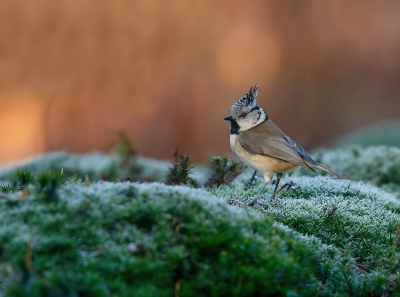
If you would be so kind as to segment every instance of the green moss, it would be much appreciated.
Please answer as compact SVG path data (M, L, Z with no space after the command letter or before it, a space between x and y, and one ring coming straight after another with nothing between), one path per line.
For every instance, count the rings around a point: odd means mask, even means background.
M164 179L167 172L169 163L141 157L137 156L132 157L128 162L124 156L116 155L108 155L100 153L95 153L80 155L69 154L62 152L58 152L40 156L32 160L28 160L12 168L4 169L0 168L0 180L5 180L10 181L17 186L18 180L15 171L28 172L35 174L46 172L59 172L63 171L64 177L67 179L71 177L78 178L83 180L88 179L92 181L101 180L118 181L123 177L127 175L131 176L133 180L140 181L160 181Z
M392 188L392 192L400 192L400 148L395 147L381 146L364 147L360 146L353 146L349 147L332 150L323 150L313 153L314 158L319 162L345 176L349 176L353 180L359 180L369 182L379 186L385 186L386 190ZM297 171L302 175L316 175L308 170L302 169ZM327 175L325 172L318 172L318 174Z
M13 276L1 284L8 296L22 296L27 293L31 296L57 295L132 296L171 296L178 287L180 296L251 296L268 295L313 296L319 294L339 295L351 292L349 288L343 285L344 275L352 279L352 290L361 296L370 289L374 289L378 280L375 276L362 276L355 273L351 258L346 259L333 247L324 245L316 238L302 236L284 227L274 224L272 220L253 211L230 206L223 200L213 197L205 191L181 187L170 187L157 184L117 184L100 182L87 186L70 182L58 190L59 199L57 203L40 199L32 194L11 207L4 199L0 201L1 218L0 241L2 248L2 264L12 267ZM31 248L31 267L25 261Z
M184 186L168 186L157 183L128 183L96 182L113 164L114 156L62 156L61 163L54 162L54 154L18 169L36 169L32 181L24 185L24 191L18 191L20 180L14 169L0 170L3 188L13 184L13 190L0 192L0 294L11 296L215 296L258 296L262 295L313 296L359 296L391 294L396 296L399 285L399 247L396 243L396 230L400 223L400 202L392 195L371 185L353 181L359 179L396 191L397 179L396 163L399 154L396 148L376 147L367 149L351 148L318 153L317 160L341 173L353 177L352 181L339 181L324 177L290 177L301 188L294 191L282 191L277 202L265 201L264 207L256 210L228 205L227 201L232 198L242 201L252 199L263 182L256 176L253 187L245 188L245 182L252 176L250 169L229 185L215 185L206 190L195 189ZM142 172L167 172L167 163L147 161ZM68 173L63 180L59 174L48 174L49 168L58 173L60 164ZM91 177L88 182L72 176L74 172ZM273 191L270 185L265 194ZM201 177L198 170L196 180Z
M323 243L331 245L340 250L343 257L348 257L354 261L354 265L364 272L378 277L372 282L375 293L383 290L392 279L397 279L396 275L400 274L400 249L395 243L396 231L400 223L400 201L393 196L372 186L358 182L334 180L329 178L319 177L314 178L306 177L291 177L292 182L301 187L297 190L280 192L278 201L265 201L261 211L275 220L303 234L312 235L320 239ZM239 182L227 187L213 190L215 194L228 198L235 198L244 202L250 200L259 191L257 187L245 192L243 183ZM351 295L356 294L354 285L357 284L353 279L350 283ZM272 193L272 185L265 192ZM259 180L258 186L262 185L263 181Z
M194 187L199 186L196 180L190 176L194 168L194 167L191 163L191 156L187 155L182 155L178 153L178 149L172 152L175 158L175 161L169 169L168 173L165 179L165 183L168 185L190 185Z
M35 178L33 174L27 170L21 169L23 170L17 170L16 173L18 184L17 189L20 190L24 189L25 188L30 184L35 183Z
M211 159L211 168L213 173L210 177L204 184L205 187L218 186L225 184L229 184L231 182L239 175L240 175L245 168L245 166L241 165L232 159L225 157L220 157L216 156Z

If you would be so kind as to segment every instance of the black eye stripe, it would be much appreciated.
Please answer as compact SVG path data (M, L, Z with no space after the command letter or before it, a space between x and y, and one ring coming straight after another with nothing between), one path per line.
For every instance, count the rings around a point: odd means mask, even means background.
M254 107L250 110L250 111L246 113L246 112L241 113L239 117L243 118L245 117L250 113L255 110L259 110L260 108L258 105Z
M250 110L250 112L249 113L255 110L259 110L260 108L258 105L254 107Z

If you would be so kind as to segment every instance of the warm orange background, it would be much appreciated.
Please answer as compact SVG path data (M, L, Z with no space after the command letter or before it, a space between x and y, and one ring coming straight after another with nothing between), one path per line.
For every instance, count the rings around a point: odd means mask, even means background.
M172 1L26 0L18 1L0 1L0 162L4 163L44 151L66 149L72 152L109 151L117 139L109 130L122 128L131 136L140 155L169 159L171 150L179 146L181 152L192 154L197 162L203 161L213 154L230 153L228 123L223 121L231 104L245 94L251 85L258 83L262 86L258 102L275 122L290 136L306 147L328 144L341 135L367 124L400 117L400 1L231 1L188 1L182 0Z

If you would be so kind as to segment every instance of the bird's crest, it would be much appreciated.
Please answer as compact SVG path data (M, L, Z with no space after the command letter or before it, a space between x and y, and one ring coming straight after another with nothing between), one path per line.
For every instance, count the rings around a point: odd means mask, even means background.
M262 89L260 87L259 85L255 85L255 86L250 88L250 89L246 95L240 99L239 99L237 103L241 104L239 105L247 106L255 104L255 101L258 94L258 91Z

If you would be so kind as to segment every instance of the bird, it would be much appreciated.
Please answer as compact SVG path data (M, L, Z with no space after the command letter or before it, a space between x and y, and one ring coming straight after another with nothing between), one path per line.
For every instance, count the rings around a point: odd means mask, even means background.
M300 166L315 172L314 168L320 169L333 175L340 179L350 179L339 174L325 166L315 161L308 152L288 136L269 118L264 110L257 104L256 99L259 91L261 90L259 85L252 86L247 94L240 99L231 106L229 111L229 115L223 119L230 122L230 145L232 150L243 163L264 175L265 184L258 193L248 204L251 206L258 204L258 200L262 192L265 188L273 179L274 173L276 176L276 180L274 192L269 199L275 199L276 192L283 173L291 171Z

